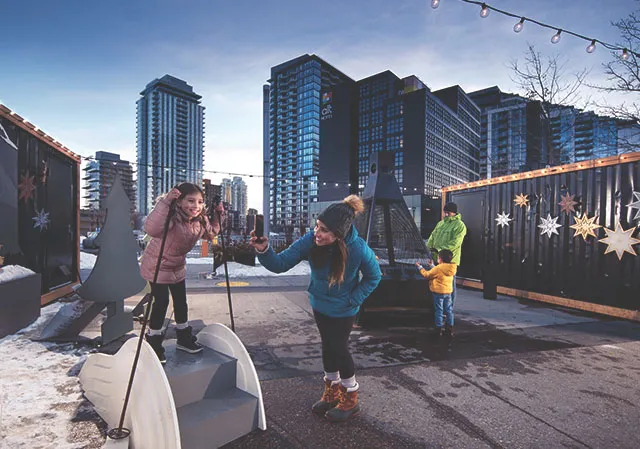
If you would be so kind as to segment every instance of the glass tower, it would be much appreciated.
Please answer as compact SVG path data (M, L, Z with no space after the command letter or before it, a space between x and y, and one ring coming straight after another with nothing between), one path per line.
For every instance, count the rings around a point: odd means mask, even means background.
M269 102L265 98L264 106L269 108L268 118L269 122L268 134L269 148L264 153L265 171L268 163L269 190L263 193L268 197L268 209L265 213L272 231L284 231L288 229L294 229L301 232L310 226L309 213L309 203L317 201L320 145L320 122L322 113L320 91L347 80L348 77L315 55L305 55L271 68L271 76L269 80Z
M84 178L86 194L84 198L89 209L102 210L106 209L106 199L113 185L113 182L117 173L119 174L121 183L131 203L131 211L135 211L136 193L133 178L133 170L131 164L127 161L122 160L118 154L101 151L95 153L95 158L89 161L84 168L85 174Z
M204 155L204 107L200 105L201 96L196 94L186 82L168 75L150 82L141 93L142 97L137 102L137 163L138 211L144 215L148 214L153 207L156 198L181 182L191 182L202 186Z

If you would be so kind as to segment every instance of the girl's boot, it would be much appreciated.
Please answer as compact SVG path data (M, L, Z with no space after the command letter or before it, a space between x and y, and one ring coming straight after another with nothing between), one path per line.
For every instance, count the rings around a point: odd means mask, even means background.
M340 396L340 381L332 381L325 378L325 387L324 391L320 400L313 404L312 408L312 412L324 418L326 412L338 405Z
M329 421L336 422L342 422L347 420L356 415L360 412L360 407L358 401L358 386L348 389L342 385L340 385L340 399L338 404L336 407L332 408L326 412L325 416Z
M146 340L152 348L158 357L158 358L162 365L166 363L165 351L162 345L163 338L163 334L153 335L146 334L145 336Z
M176 348L178 349L192 354L201 352L203 350L202 346L197 343L197 338L192 334L192 330L191 325L187 327L182 329L176 328L177 340L177 344Z

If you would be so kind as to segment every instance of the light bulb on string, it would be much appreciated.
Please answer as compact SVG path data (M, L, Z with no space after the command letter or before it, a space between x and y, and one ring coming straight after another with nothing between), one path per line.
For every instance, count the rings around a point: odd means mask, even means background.
M592 40L590 44L586 47L586 52L588 53L592 53L595 51L596 47L596 39Z
M518 33L522 31L524 25L525 17L522 17L519 22L514 25L513 30L514 32Z
M629 53L627 49L628 48L623 48L622 52L621 57L624 61L627 61L629 58Z
M481 6L482 10L481 8L480 16L483 18L486 18L489 14L490 11L488 7L485 3L482 3Z
M562 30L558 29L556 34L553 35L551 39L551 43L556 44L560 41L561 37L561 34Z
M440 4L440 0L432 0L431 2L431 6L433 9L437 9L438 8Z

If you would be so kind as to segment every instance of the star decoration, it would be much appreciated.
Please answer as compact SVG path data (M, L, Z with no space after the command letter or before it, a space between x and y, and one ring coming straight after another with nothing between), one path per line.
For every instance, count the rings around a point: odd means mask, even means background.
M565 193L567 194L561 196L561 200L562 199L560 203L558 203L561 207L561 212L566 212L567 214L571 214L571 212L575 212L574 206L579 203L575 201L574 200L575 195L570 195L569 193Z
M527 207L529 202L528 195L522 194L518 194L520 195L516 195L515 199L513 200L516 205L520 207Z
M547 234L550 239L553 234L559 235L556 229L563 225L557 223L557 220L559 217L552 218L549 213L546 219L541 217L541 224L537 226L542 229L540 236L541 235Z
M41 209L41 211L37 213L37 215L31 219L35 221L34 225L34 229L39 227L41 231L47 228L49 224L50 220L49 219L49 214L48 212L44 212L44 209Z
M640 219L640 192L635 192L634 190L633 194L635 201L627 205L627 207L634 208L638 209L638 211L634 217L633 219Z
M595 237L596 237L594 230L603 227L595 223L598 217L596 216L589 218L586 213L581 216L574 216L575 224L569 227L575 230L574 237L581 235L585 241L589 235Z
M19 194L19 200L24 199L26 203L33 195L33 193L36 188L34 182L35 176L29 176L29 172L27 170L26 174L20 176L20 183L18 184Z
M621 226L620 223L617 222L615 231L607 228L603 228L608 237L598 240L602 243L606 243L608 246L604 253L605 254L615 251L620 261L626 251L635 257L637 255L632 245L640 243L640 239L633 238L632 235L636 228L631 228L625 231Z
M509 226L509 222L513 220L514 219L509 218L510 214L504 213L498 213L496 218L495 221L496 221L498 226L502 227L506 226L508 227Z

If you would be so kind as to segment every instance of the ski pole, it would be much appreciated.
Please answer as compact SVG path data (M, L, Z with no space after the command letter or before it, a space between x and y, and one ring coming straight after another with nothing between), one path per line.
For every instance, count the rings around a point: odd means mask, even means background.
M107 435L114 440L127 438L130 434L130 430L123 427L126 411L138 362L147 322L149 321L151 313L155 300L153 293L149 293L151 299L145 311L144 321L142 323L141 330L128 383L118 427L109 431ZM164 230L152 284L156 283L158 278L164 249L167 237L170 221L175 211L175 199L171 204L166 218Z
M227 261L226 252L226 248L223 235L224 234L222 226L222 216L220 211L217 211L218 215L218 220L220 224L220 231L219 235L223 252L223 261L225 273L226 286L228 299L228 303L230 315L231 330L235 333L235 329L233 313L231 294L229 279Z

